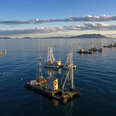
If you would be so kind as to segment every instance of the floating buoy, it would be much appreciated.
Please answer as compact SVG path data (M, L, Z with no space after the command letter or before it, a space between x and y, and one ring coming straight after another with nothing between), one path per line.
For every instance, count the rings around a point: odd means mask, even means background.
M2 56L2 52L0 52L0 56Z
M6 55L7 51L5 48L3 51Z

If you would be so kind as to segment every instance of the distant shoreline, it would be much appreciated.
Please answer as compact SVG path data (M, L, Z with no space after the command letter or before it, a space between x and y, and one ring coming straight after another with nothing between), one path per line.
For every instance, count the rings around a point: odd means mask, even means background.
M61 36L53 37L41 37L43 38L38 37L34 38L35 37L28 37L18 38L4 37L0 37L0 39L114 39L116 38L109 37L99 34L83 34L81 35L74 36L66 37Z

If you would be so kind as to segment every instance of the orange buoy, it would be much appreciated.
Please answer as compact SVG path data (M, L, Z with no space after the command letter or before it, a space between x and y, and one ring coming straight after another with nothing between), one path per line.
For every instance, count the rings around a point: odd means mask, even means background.
M2 52L0 52L0 56L2 56Z

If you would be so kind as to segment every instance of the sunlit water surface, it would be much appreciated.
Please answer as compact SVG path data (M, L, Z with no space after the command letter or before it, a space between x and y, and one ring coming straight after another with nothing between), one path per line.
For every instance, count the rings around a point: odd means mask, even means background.
M93 42L96 47L102 47L100 46L112 42L108 39L69 39L30 39L2 39L0 42L0 50L7 49L7 53L0 56L0 116L40 116L38 115L45 116L51 115L60 116L70 116L75 115L82 116L101 116L99 115L106 116L116 116L116 48L105 48L103 53L97 53L93 55L79 55L76 51L81 48L89 48L91 42ZM35 79L36 73L36 64L40 55L41 56L46 59L47 55L47 47L50 46L54 47L54 53L56 60L61 59L64 64L68 53L70 49L70 45L72 45L74 54L73 55L74 64L77 64L77 69L74 73L74 83L75 87L80 91L81 95L80 97L65 105L62 104L54 100L49 99L38 94L36 94L24 88L24 84L25 80L31 80ZM113 41L116 42L115 38Z

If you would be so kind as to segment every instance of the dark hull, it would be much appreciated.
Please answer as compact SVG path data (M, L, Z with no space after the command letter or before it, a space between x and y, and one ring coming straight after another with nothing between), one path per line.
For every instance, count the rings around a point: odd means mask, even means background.
M42 95L50 98L55 99L59 101L64 104L73 99L74 97L79 96L80 96L80 92L76 90L65 90L63 95L61 95L62 90L61 92L61 90L56 91L52 91L45 88L43 88L40 86L35 85L25 84L25 88L26 88L35 92Z
M79 54L93 54L93 52L85 51L81 52L83 51L78 51Z
M93 54L97 52L102 52L103 50L103 48L97 48L99 49L95 48L91 48L91 49L86 50L88 51L81 51L81 50L77 52L80 54Z
M110 45L106 46L102 46L105 48L109 48L116 47L116 45Z
M49 65L47 64L43 66L46 68L58 69L63 68L63 65L60 66L56 65Z

